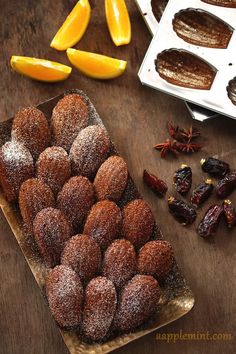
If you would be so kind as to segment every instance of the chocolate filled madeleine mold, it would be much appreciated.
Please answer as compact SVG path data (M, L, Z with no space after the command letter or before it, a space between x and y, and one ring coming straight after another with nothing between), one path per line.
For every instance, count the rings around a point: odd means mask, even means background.
M232 8L236 8L236 0L200 0L208 4L224 7Z
M142 199L130 175L128 175L128 182L117 204L113 201L107 200L97 201L92 182L82 176L73 176L66 182L58 194L56 207L53 194L49 186L37 178L38 192L30 185L24 193L23 198L29 220L33 220L33 227L26 233L18 205L8 204L0 189L0 204L40 288L46 296L51 311L71 354L106 353L150 332L163 325L176 319L189 311L193 305L193 296L182 277L175 261L169 275L165 279L165 286L161 285L161 302L159 303L160 290L155 279L146 274L131 283L123 297L119 297L127 283L131 282L137 271L136 250L129 240L125 239L122 232L126 231L128 238L145 243L141 231L142 225L145 239L153 240L163 238L160 229L156 224L150 209ZM67 93L79 94L85 100L89 114L89 125L100 127L109 136L100 118L88 98L82 91L72 90ZM131 307L132 310L137 311L137 322L129 321L129 327L125 328L125 320L130 318L126 300L134 300L139 297L138 309ZM52 110L64 95L61 95L38 106L47 117L51 117ZM8 139L12 120L8 120L9 127L0 129L0 141L4 144ZM119 154L109 138L109 150L105 159ZM132 220L130 213L130 203L138 198L137 211L133 205L136 217ZM128 226L129 217L135 228L136 237L132 238L131 230ZM125 225L122 225L122 211L128 206ZM141 324L143 325L131 334L127 332ZM120 309L118 318L118 297L123 304ZM106 251L112 245L105 262L103 263ZM124 243L122 253L119 247L119 242ZM51 272L49 268L61 262ZM117 327L113 326L115 317L117 318ZM142 219L142 210L146 217ZM71 231L71 222L75 227ZM81 199L78 207L77 198ZM51 163L47 161L48 168ZM31 204L30 193L33 200Z
M173 28L177 35L185 41L195 45L207 47L218 48L227 48L229 42L231 38L233 32L233 28L217 17L208 12L201 9L188 8L180 11L175 14L172 24L173 24Z
M159 74L161 78L172 84L183 87L204 90L209 90L211 87L215 77L216 73L216 69L211 65L197 56L187 51L179 49L170 49L162 52L158 54L155 62L156 70Z
M228 96L231 101L234 104L232 105L236 105L236 77L235 77L231 80L230 80L226 89L227 89Z
M144 18L154 36L139 71L138 75L142 83L146 85L212 111L212 114L193 114L197 120L204 120L219 113L236 119L236 113L234 101L234 89L231 81L235 75L235 60L234 49L236 45L235 26L235 20L236 12L235 1L215 1L185 0L179 1L169 0L160 22L152 26L152 17L147 10L147 16L142 12ZM143 4L142 0L137 0L137 3ZM203 108L195 109L200 112ZM142 5L139 9L143 10Z
M152 11L154 15L158 22L159 22L161 18L166 6L168 2L168 0L151 0L151 3Z

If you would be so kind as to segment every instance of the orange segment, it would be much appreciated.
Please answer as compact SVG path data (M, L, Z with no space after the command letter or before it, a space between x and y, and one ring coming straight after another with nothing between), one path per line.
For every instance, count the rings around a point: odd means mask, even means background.
M10 63L12 68L17 72L28 77L41 81L50 82L55 82L64 80L68 77L71 72L71 67L55 62L49 61L49 60L33 58L20 56L12 56Z
M111 79L120 76L124 72L126 68L127 62L122 60L116 59L102 55L83 51L72 49L72 48L67 49L67 54L68 58L73 65L79 70L86 75L93 78L100 79Z
M124 45L130 43L131 39L131 27L130 20L127 8L124 0L105 0L105 9L107 22L111 37L115 45L118 46Z
M50 46L56 49L61 51L73 46L81 39L87 28L90 18L91 12L91 8L88 0L79 0L72 10L61 27L56 34L51 43Z

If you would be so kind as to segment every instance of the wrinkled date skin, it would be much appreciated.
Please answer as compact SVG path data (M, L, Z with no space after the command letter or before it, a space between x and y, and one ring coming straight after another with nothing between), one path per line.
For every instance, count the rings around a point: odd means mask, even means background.
M175 187L178 193L179 193L182 195L186 195L190 189L192 184L192 171L190 167L183 165L182 167L175 172L173 180L174 182Z
M168 203L169 209L171 213L175 218L177 220L184 225L192 225L195 220L197 215L195 210L193 207L181 200L179 200L173 197L171 197L168 199Z
M202 183L197 186L193 191L191 197L191 203L196 207L197 207L202 204L209 198L212 193L214 188L211 180L208 180L204 183Z
M225 162L215 158L210 157L206 159L202 159L200 163L201 163L202 170L212 176L221 178L225 176L230 170L230 165Z
M225 200L223 203L224 214L227 221L228 227L231 228L236 226L236 211L233 205L230 200Z
M223 214L223 205L219 205L215 204L217 205L212 205L207 211L201 222L199 223L197 231L200 236L204 238L207 238L215 234L216 231L221 218Z
M236 171L231 171L233 172L228 173L224 178L220 180L216 186L215 191L216 189L216 194L219 198L224 199L233 192L236 188Z
M150 173L146 170L144 170L143 173L143 180L146 185L150 188L159 196L163 197L166 193L168 189L168 188L165 182L154 175Z

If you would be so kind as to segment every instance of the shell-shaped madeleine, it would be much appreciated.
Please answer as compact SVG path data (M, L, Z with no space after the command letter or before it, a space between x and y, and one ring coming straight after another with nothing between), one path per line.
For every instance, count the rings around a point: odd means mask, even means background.
M236 104L236 77L233 78L233 79L229 81L227 88L227 90L228 96L231 101L235 106Z
M99 244L102 250L106 249L114 239L118 237L121 227L122 216L119 207L113 202L108 200L100 201L93 205L86 220L83 232L84 234L88 235L95 241Z
M96 175L94 182L94 186L96 194L98 200L108 199L117 202L119 201L125 189L127 182L128 177L128 173L127 166L125 162L121 157L117 156L111 156L101 165Z
M92 183L85 177L79 176L74 176L69 179L65 184L62 189L59 193L57 199L57 204L58 208L66 215L72 224L75 231L80 227L83 221L87 215L94 202L94 191Z
M151 276L147 275L136 275L125 285L120 294L118 301L118 306L115 317L114 322L114 326L119 330L123 331L127 331L132 329L140 325L148 319L155 311L161 294L161 290L158 283L156 279Z
M213 48L227 48L229 42L231 38L233 31L232 27L231 27L219 18L206 11L199 9L188 8L180 11L175 15L172 23L174 30L178 36L187 42L195 45Z
M187 51L178 49L168 49L170 50L165 50L158 54L155 62L156 70L159 74L161 78L172 84L183 87L189 88L206 90L210 90L216 74L217 70L211 65L199 57Z
M17 201L20 187L23 182L29 178L33 177L34 169L33 160L32 156L27 148L23 144L16 141L9 141L2 146L0 150L0 183L6 198L9 202L13 202Z
M67 330L76 328L80 325L82 314L83 289L79 276L69 267L60 265L52 269L47 277L45 286L46 294L50 310L57 324L62 328Z
M104 255L103 262L102 270L102 274L111 280L115 285L117 289L121 289L129 279L133 277L136 271L137 264L136 259L136 253L134 247L131 242L125 239L117 239L108 247Z
M236 0L200 0L202 1L209 4L217 6L233 8L236 8Z
M66 217L60 210L53 208L49 207L41 210L36 216L33 223L33 230L34 238L36 242L41 255L46 263L49 267L53 267L60 263L60 259L61 253L64 248L66 241L71 237L72 233L72 229L71 225Z
M63 147L67 151L69 151L74 140L79 132L88 125L89 116L88 111L87 105L83 97L77 94L69 94L62 98L57 104L53 110L51 121L51 128L53 145L57 145Z
M32 230L32 226L34 219L38 212L45 208L50 207L54 207L55 202L53 193L49 186L40 180L36 178L31 178L26 181L21 185L19 193L19 205L22 217L24 222L27 226L30 232Z
M82 325L82 329L85 336L93 340L100 340L104 338L107 334L112 323L115 313L117 301L117 297L115 288L113 284L110 280L105 277L99 277L92 279L87 286L85 290L84 305L83 321Z
M163 240L154 240L145 244L140 250L138 256L138 274L144 274L151 275L155 277L159 280L163 280L171 269L173 262L173 252L171 244L167 241Z
M69 178L71 174L71 165L69 157L66 151L61 147L57 146L49 147L42 152L39 157L36 164L36 176L41 180L50 186L55 195L61 190L61 189L64 184Z
M149 240L152 235L153 230L155 222L154 217L150 208L148 204L142 199L136 199L126 204L122 211L123 221L122 229L122 233L123 237L129 240L133 244L135 248L139 248L145 244Z
M74 173L80 175L85 176L89 178L93 178L99 167L104 162L107 157L110 147L110 140L106 131L101 127L96 125L92 125L84 129L79 133L74 141L70 150L70 156L72 163L72 169Z
M37 158L42 151L49 145L50 139L50 132L47 120L44 114L38 109L34 107L28 107L22 109L15 115L12 126L12 130L11 135L13 140L16 140L24 144L29 150L34 158Z
M61 257L61 264L71 267L79 276L82 282L85 283L94 277L95 277L99 270L101 262L101 251L99 245L91 238L87 235L79 234L72 237L66 244Z
M158 22L159 22L161 18L166 6L168 2L168 0L151 0L151 3L152 11L154 15Z

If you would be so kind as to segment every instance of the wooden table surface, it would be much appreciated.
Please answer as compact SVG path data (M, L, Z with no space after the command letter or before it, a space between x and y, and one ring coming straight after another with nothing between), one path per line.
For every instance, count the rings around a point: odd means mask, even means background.
M156 353L175 354L185 353L192 354L230 354L236 352L235 329L236 306L235 295L236 263L236 230L229 232L223 224L211 242L206 242L196 235L195 227L184 228L172 219L167 210L166 200L160 200L143 185L141 176L144 168L150 169L168 181L170 193L174 192L171 181L174 170L183 162L192 166L194 173L194 183L199 182L203 177L199 167L199 161L202 156L217 155L236 167L236 121L223 117L211 120L204 123L194 123L202 130L204 146L203 151L193 156L186 156L176 159L160 160L158 152L151 149L154 144L167 138L166 123L169 119L181 125L189 125L193 123L182 101L142 86L138 80L137 73L150 41L151 37L133 1L127 1L131 17L133 38L131 44L122 48L116 48L111 41L107 28L104 15L104 0L91 1L93 8L91 23L78 48L110 55L128 60L127 72L121 77L109 82L94 81L83 76L75 68L70 78L66 82L55 84L47 84L35 82L22 77L11 71L9 61L11 55L22 55L40 57L68 63L65 53L55 51L49 47L50 40L75 2L71 0L59 1L37 0L0 0L1 70L0 93L1 121L11 117L21 107L37 104L70 88L79 88L84 90L94 103L121 154L127 161L129 169L142 194L150 204L157 220L167 240L172 243L176 258L185 276L195 295L196 303L192 311L184 317L160 330L159 333L194 333L203 332L232 334L232 340L226 341L181 341L169 344L163 341L156 341L154 333L120 349L115 353L148 354ZM68 352L52 319L45 302L13 236L2 214L0 214L0 354L64 354ZM206 209L205 205L200 211L200 217ZM232 198L236 202L235 192Z

